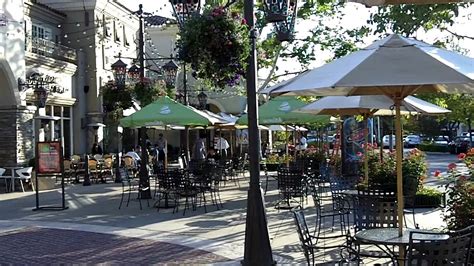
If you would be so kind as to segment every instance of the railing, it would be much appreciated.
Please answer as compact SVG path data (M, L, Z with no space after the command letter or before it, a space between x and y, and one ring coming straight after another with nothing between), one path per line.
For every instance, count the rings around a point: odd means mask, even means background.
M26 40L25 51L45 56L54 58L60 60L62 60L76 64L77 58L76 50L56 43L48 40L38 38L34 38L27 36L25 42Z

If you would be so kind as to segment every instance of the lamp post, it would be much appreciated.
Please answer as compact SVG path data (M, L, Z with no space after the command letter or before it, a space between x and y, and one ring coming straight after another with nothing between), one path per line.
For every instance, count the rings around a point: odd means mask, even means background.
M123 88L127 79L127 74L129 79L137 81L143 85L145 73L145 66L144 64L145 60L163 60L167 59L172 60L163 67L165 74L167 85L171 85L175 79L177 71L177 65L173 62L173 58L153 58L145 59L144 54L145 54L144 45L144 17L148 14L143 11L143 5L139 4L139 10L134 13L139 19L138 53L138 62L139 66L132 65L127 73L127 65L120 59L120 53L118 61L111 65L116 85L119 88ZM151 198L151 194L149 182L149 178L147 166L148 158L148 154L146 148L146 128L142 126L139 130L141 153L141 161L139 173L140 180L139 185L141 189L140 196L143 199L147 199Z
M248 109L248 120L249 144L249 159L250 181L248 194L245 237L244 259L242 264L247 265L272 265L276 264L273 260L272 251L270 243L263 195L260 182L259 156L260 142L260 137L258 129L258 107L256 94L257 82L256 44L257 34L255 27L255 21L254 12L255 0L245 0L244 7L244 15L250 30L250 40L251 48L246 75L247 103ZM290 0L264 0L264 6L266 14L266 18L267 22L282 23L287 20ZM296 1L292 1L295 6L294 10L296 11Z
M201 0L168 0L170 2L180 30L182 30L185 23L188 18L196 14L200 14L201 4ZM183 94L179 93L177 95L181 100L181 102L185 105L189 104L188 100L187 83L186 63L183 63ZM189 126L185 126L185 138L184 136L185 143L186 157L189 161L190 157L189 150Z

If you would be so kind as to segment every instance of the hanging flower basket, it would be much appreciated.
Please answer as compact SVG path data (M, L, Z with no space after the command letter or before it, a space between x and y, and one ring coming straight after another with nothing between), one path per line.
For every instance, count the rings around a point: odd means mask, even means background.
M245 73L248 58L250 51L249 30L245 20L237 14L228 11L221 7L218 7L213 9L207 10L201 15L195 15L187 20L180 33L180 39L178 43L180 59L187 63L190 63L195 73L195 77L207 80L212 85L216 87L222 88L235 85Z

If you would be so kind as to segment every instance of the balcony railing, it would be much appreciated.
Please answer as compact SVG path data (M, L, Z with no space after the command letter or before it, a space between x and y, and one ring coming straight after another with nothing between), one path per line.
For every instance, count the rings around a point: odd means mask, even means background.
M77 55L76 50L56 43L48 40L37 38L29 37L29 35L26 39L26 51L29 52L60 60L66 61L72 63L76 63L77 59Z

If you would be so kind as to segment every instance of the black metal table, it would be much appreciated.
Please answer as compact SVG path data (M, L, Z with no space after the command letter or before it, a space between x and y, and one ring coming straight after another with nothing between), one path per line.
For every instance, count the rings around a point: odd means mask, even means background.
M375 228L373 229L368 229L360 231L355 234L355 238L359 241L370 244L374 244L387 254L391 258L394 263L398 261L400 265L403 265L404 260L403 255L409 243L409 238L410 232L434 232L429 230L416 229L404 228L402 236L399 236L399 228ZM421 235L428 240L445 240L449 238L449 235L441 235ZM403 256L398 257L388 246L399 246L399 250L404 250L399 254Z

